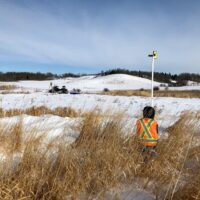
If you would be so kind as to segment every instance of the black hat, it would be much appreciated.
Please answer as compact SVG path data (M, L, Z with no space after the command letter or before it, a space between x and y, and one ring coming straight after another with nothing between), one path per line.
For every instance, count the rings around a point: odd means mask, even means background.
M155 115L155 109L153 107L147 106L143 109L143 117L145 118L149 118L154 119Z

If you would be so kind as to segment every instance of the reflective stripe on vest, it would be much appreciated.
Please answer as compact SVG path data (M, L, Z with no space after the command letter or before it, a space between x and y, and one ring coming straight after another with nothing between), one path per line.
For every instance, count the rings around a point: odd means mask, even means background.
M144 131L140 137L140 139L144 142L157 142L157 139L153 138L150 132L150 128L154 121L153 119L150 120L147 125L145 124L143 119L140 120L140 121ZM145 134L147 137L148 138L144 138Z

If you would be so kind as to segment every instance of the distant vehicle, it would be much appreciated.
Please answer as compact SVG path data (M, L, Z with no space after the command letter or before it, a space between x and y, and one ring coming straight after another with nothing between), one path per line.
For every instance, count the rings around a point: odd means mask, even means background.
M61 90L59 91L63 94L68 94L68 91L65 86L62 86Z
M61 90L58 86L53 86L52 89L49 90L49 93L53 93L64 94L68 94L68 91L65 86L62 86Z
M81 90L80 89L76 89L74 88L71 92L70 90L70 94L75 95L76 95L81 93Z
M60 90L58 86L52 86L52 89L49 90L50 93L58 93Z

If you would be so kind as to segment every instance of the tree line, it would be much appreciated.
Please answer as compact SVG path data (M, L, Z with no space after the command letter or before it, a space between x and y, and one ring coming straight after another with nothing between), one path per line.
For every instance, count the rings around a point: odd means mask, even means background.
M29 80L51 80L60 78L73 77L79 77L82 75L79 75L71 73L67 73L60 75L49 73L44 73L36 72L38 73L26 72L5 72L7 73L0 72L0 81L6 81L4 82L10 81L8 82L12 81Z

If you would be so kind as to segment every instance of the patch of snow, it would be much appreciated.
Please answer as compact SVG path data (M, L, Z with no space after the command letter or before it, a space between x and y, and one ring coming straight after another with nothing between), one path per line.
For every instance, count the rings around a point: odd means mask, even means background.
M200 83L192 81L187 81L187 86L200 86Z
M65 118L57 116L51 115L45 115L37 117L35 116L21 115L23 116L18 116L10 117L0 118L0 123L4 129L9 129L13 126L18 123L22 126L22 130L24 137L25 138L30 136L30 134L34 134L36 136L45 135L46 141L48 141L60 136L64 135L68 142L70 143L74 142L77 137L78 137L79 133L77 133L76 128L82 120L79 118L71 118L65 117Z
M174 87L168 87L168 90L179 91L192 90L200 90L200 85L196 85L198 86L188 86Z

